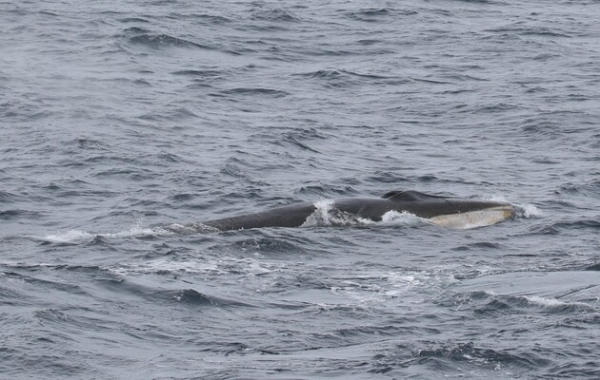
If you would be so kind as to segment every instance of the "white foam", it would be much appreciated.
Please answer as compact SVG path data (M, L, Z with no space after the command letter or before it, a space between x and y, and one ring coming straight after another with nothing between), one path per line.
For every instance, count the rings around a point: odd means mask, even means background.
M66 230L68 231L59 232L40 238L43 240L54 243L72 243L81 241L90 240L94 238L95 234L90 233L85 231L77 230Z
M187 233L210 232L217 232L221 231L218 228L201 223L197 223L186 225L179 224L175 223L164 227L167 232L178 233Z
M287 267L288 264L284 263L270 262L247 257L242 259L231 257L224 257L216 259L206 259L201 256L193 259L180 260L176 260L169 258L160 258L152 260L143 260L126 263L120 263L102 268L119 275L126 275L132 273L151 273L168 272L175 273L179 272L195 275L225 275L231 273L233 267L236 273L242 273L249 277L258 277L275 272L278 272Z
M216 262L188 261L175 261L163 259L156 259L158 260L129 263L120 263L116 266L103 268L116 274L123 275L131 273L155 273L163 271L172 272L182 272L194 274L222 274L226 273Z
M385 213L382 217L382 223L385 225L390 225L405 226L412 227L427 224L427 220L419 217L413 214L406 212L398 212L393 210Z
M300 227L331 226L355 226L360 225L370 224L375 223L369 220L363 219L341 211L335 208L333 200L323 200L314 202L315 210Z
M483 200L486 200L494 202L507 203L512 203L506 199L505 196L498 194L487 197L484 197Z
M173 234L174 233L163 228L157 227L152 228L142 227L139 222L136 225L127 230L113 233L94 233L76 229L62 231L42 237L39 239L53 243L78 243L90 241L97 237L106 238L122 238L146 236L157 236Z
M542 211L538 209L535 205L530 204L522 205L517 204L515 207L516 213L518 217L527 218L535 218L540 217L543 215Z
M531 304L539 305L544 307L563 306L573 305L574 306L587 308L589 305L585 303L579 302L564 302L553 298L549 298L537 296L521 296L525 299Z
M146 228L139 226L135 226L128 230L115 233L110 233L98 234L99 237L116 238L138 237L143 236L155 236L168 235L174 233L159 227L150 228Z
M551 299L538 296L522 296L530 303L535 304L543 306L551 306L566 305L566 303L555 299Z
M347 279L334 277L336 284L330 288L331 293L343 297L347 297L358 302L359 305L382 303L388 302L392 299L400 299L402 303L417 305L423 303L422 294L437 293L440 289L444 289L450 284L458 282L452 273L447 273L441 268L425 272L417 271L382 271L374 267L373 269L353 272L352 277Z

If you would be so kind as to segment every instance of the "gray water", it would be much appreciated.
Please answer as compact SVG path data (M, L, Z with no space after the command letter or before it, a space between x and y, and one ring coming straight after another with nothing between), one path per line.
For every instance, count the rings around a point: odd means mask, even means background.
M354 1L76 1L0 2L0 379L596 379L600 377L600 101L600 4L596 1ZM204 233L187 227L202 221L294 203L360 196L376 197L401 188L441 195L510 201L520 209L516 218L497 225L466 230L439 227L409 216L388 225L274 228Z

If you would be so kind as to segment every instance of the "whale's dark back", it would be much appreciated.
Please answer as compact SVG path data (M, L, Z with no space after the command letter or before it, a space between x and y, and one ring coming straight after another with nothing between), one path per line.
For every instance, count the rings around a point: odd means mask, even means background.
M383 195L382 198L387 199L394 201L400 201L407 202L414 201L435 200L446 199L445 197L430 195L415 191L390 191Z
M204 222L203 224L222 230L233 230L257 228L272 227L300 227L306 220L317 208L311 203L300 203L268 210L258 213L242 215Z

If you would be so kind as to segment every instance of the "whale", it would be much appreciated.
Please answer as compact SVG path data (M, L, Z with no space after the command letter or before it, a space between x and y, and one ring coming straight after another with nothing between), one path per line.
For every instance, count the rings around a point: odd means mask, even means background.
M508 202L475 199L455 198L427 194L416 191L408 191L398 190L385 193L381 198L346 198L335 200L327 206L327 213L348 217L344 220L351 220L369 222L382 222L390 213L411 214L429 221L434 224L441 226L460 228L472 228L490 225L509 219L515 215L515 208ZM261 212L210 220L201 224L221 231L276 227L298 227L305 226L310 217L318 213L319 207L312 202L305 202L269 209Z

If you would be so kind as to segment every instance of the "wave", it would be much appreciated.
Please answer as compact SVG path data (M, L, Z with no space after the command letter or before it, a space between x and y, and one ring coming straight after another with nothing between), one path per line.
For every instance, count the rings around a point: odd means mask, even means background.
M365 74L348 70L338 69L340 70L334 69L330 70L320 70L296 74L292 74L295 76L302 77L311 80L315 80L322 81L326 87L335 88L345 88L357 85L400 85L410 83L414 80L408 78L404 78L399 76L389 76L373 74Z
M118 37L125 40L128 44L141 46L156 50L166 48L176 48L197 49L214 50L214 47L189 40L179 37L172 36L164 33L158 33L139 27L132 27L124 30Z
M423 348L418 351L417 357L429 360L419 360L420 365L430 360L438 362L438 359L446 359L455 362L460 362L464 361L474 363L481 365L487 365L491 370L501 364L508 365L516 365L519 367L534 369L548 365L550 361L546 359L530 353L519 353L512 350L496 350L488 348L478 348L472 343L459 343L452 345L443 345L439 347Z
M487 275L462 281L449 289L457 292L454 297L464 306L471 305L474 311L481 314L496 313L521 313L528 309L534 308L552 314L594 311L597 307L596 303L598 292L600 288L600 278L592 271L528 272L511 272Z
M241 88L236 88L228 90L223 90L218 94L231 95L258 96L267 96L276 98L288 96L290 94L285 91L267 88L247 88L239 87Z
M352 20L364 22L385 22L386 18L394 17L394 21L397 17L408 16L414 16L420 13L412 9L401 9L379 8L365 8L357 11L347 12L345 13L345 17Z
M128 40L130 43L143 45L148 47L156 49L166 47L190 48L211 49L211 48L207 46L180 38L175 37L165 34L143 34L138 36L130 37Z
M8 210L0 211L0 220L6 220L6 221L10 220L33 219L38 219L45 214L42 212L28 210L16 209L10 209Z
M282 23L296 23L302 21L300 18L294 15L290 12L283 9L261 9L253 13L251 17L252 20L266 21Z
M490 317L491 316L496 316L527 313L546 313L551 315L564 314L575 314L591 312L595 312L597 308L582 302L566 302L550 297L546 297L534 295L511 296L507 295L496 295L492 293L482 292L477 292L475 297L479 303L486 299L486 303L473 307L473 312L477 315Z

